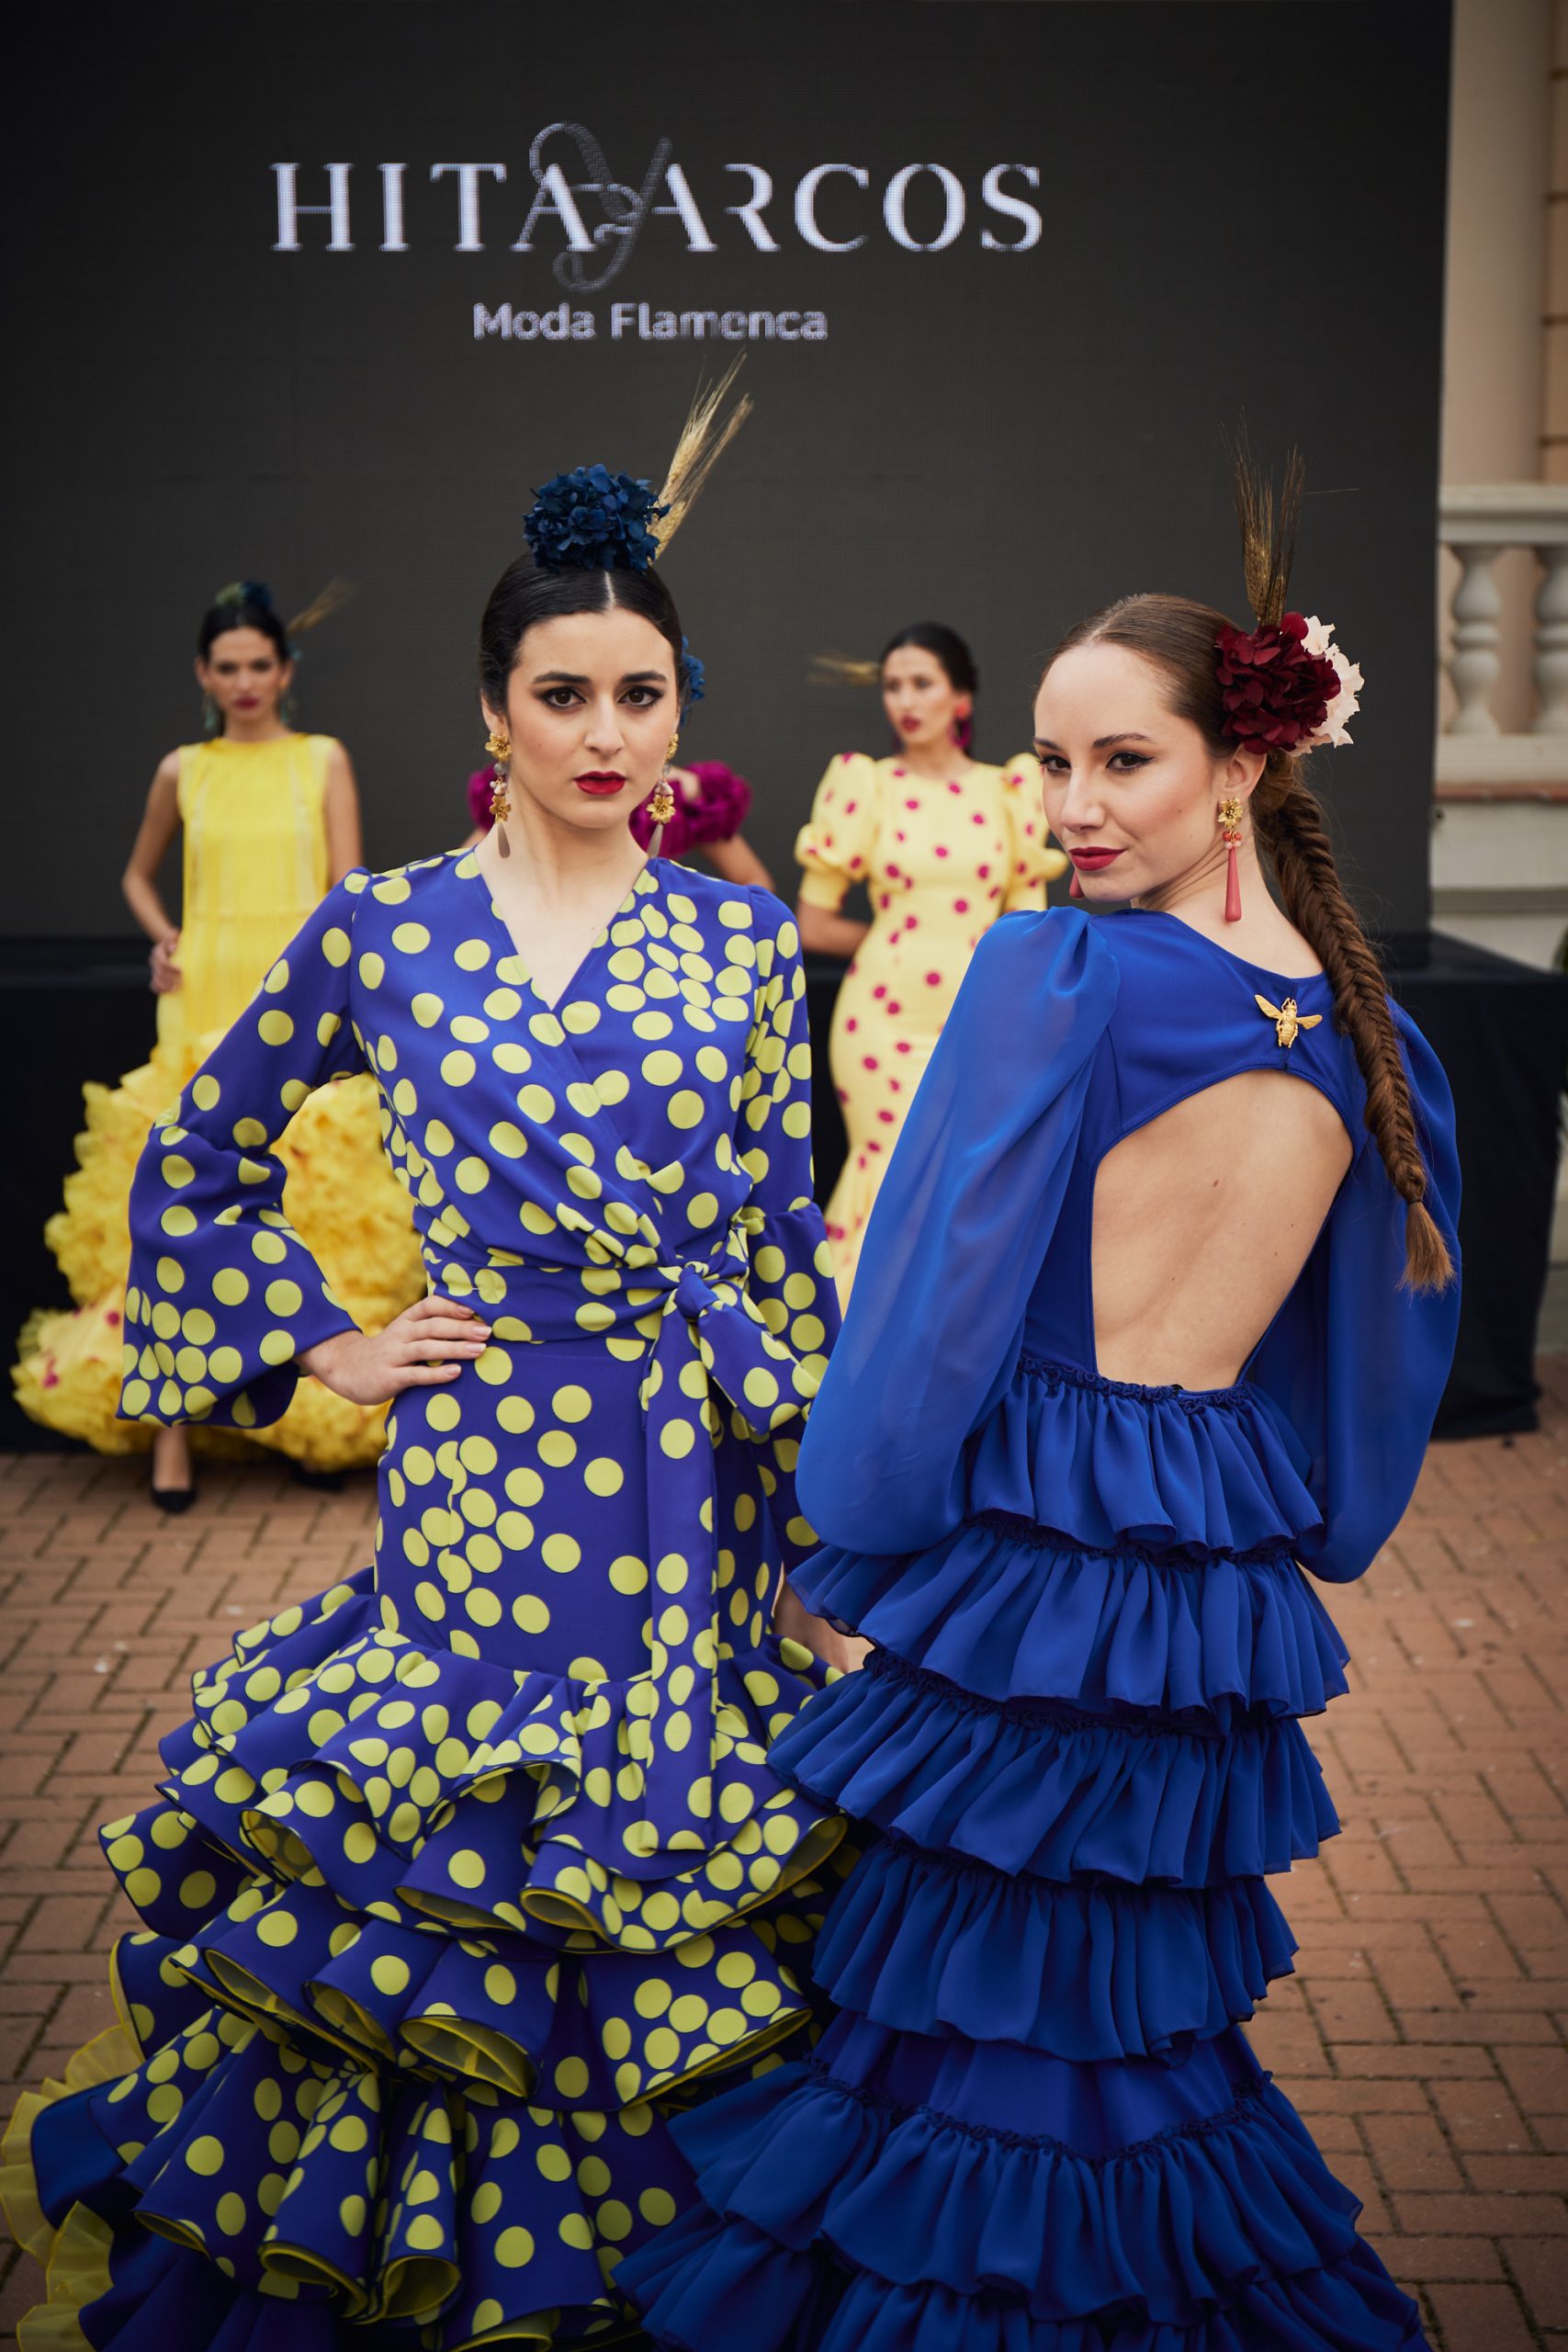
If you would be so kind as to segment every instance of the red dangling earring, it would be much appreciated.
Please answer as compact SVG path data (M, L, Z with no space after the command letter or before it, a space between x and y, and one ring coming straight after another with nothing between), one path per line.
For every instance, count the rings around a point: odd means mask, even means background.
M1070 878L1068 893L1069 899L1080 899L1084 897L1077 871L1075 866Z
M1240 922L1242 914L1237 853L1242 835L1241 830L1243 804L1239 797L1228 797L1220 803L1219 820L1222 836L1227 846L1227 868L1224 918L1227 922Z

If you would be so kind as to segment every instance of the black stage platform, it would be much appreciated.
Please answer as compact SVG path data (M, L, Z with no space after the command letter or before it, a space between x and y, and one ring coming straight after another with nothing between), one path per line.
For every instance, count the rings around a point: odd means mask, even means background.
M1431 1041L1448 1070L1456 1098L1466 1191L1461 1223L1466 1284L1455 1365L1438 1425L1439 1436L1463 1436L1524 1430L1535 1426L1534 1341L1547 1257L1557 1161L1561 1092L1568 1062L1568 981L1437 934L1393 939L1385 950L1391 988ZM153 1038L153 1007L136 941L15 940L0 943L0 996L11 1050L13 1123L0 1166L0 1203L6 1242L0 1288L0 1341L9 1361L17 1330L33 1307L65 1303L63 1286L42 1238L42 1225L57 1206L81 1118L81 1082L90 1077L109 1083L147 1057ZM808 1001L818 1079L814 1137L819 1193L825 1198L843 1157L843 1128L827 1074L827 1041L840 967L817 960L808 964ZM67 1443L35 1427L13 1405L8 1382L0 1396L0 1450L54 1449Z
M1479 1436L1536 1427L1533 1357L1549 1253L1568 1063L1568 978L1523 966L1438 933L1392 938L1383 950L1390 988L1438 1053L1453 1088L1464 1195L1460 1222L1464 1283L1455 1363L1437 1425L1441 1437Z

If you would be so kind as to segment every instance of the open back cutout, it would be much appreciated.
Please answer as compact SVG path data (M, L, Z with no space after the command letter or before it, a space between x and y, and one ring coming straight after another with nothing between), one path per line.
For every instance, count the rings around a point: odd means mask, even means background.
M1108 1378L1204 1390L1234 1384L1291 1292L1311 1253L1352 1158L1352 1144L1339 1112L1316 1084L1288 1070L1264 1069L1235 1074L1187 1096L1124 1136L1106 1153L1096 1170L1090 1274L1097 1368Z

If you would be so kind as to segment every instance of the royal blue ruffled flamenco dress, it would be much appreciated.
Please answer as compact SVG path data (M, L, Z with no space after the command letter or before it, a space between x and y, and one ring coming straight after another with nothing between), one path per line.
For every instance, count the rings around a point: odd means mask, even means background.
M1358 2210L1240 2030L1295 1948L1266 1878L1314 1853L1337 1819L1300 1721L1345 1690L1346 1651L1302 1564L1336 1581L1364 1569L1408 1500L1452 1349L1455 1302L1399 1290L1404 1217L1363 1125L1364 1097L1348 1043L1327 1022L1284 1047L1254 1002L1290 986L1306 1011L1330 1011L1328 985L1256 972L1169 917L1010 918L985 941L886 1185L847 1321L799 1465L804 1505L830 1542L794 1576L807 1604L875 1642L867 1668L813 1697L771 1753L781 1778L868 1826L870 1844L830 1910L813 1966L838 2013L818 2045L676 2124L704 2200L621 2272L659 2345L700 2352L1391 2352L1423 2344L1418 2312L1357 2233ZM1168 1103L1247 1069L1278 1069L1324 1089L1357 1142L1354 1164L1305 1271L1239 1385L1204 1394L1109 1381L1094 1372L1089 1253L1094 1172L1106 1149ZM1401 1019L1438 1221L1451 1238L1458 1188L1446 1084L1424 1041Z

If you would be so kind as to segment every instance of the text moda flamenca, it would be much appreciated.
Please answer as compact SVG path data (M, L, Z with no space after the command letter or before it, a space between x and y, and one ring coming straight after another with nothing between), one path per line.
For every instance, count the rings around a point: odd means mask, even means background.
M610 307L610 339L727 341L795 340L824 341L829 335L828 314L818 310L689 311L678 312L644 303L616 302ZM597 313L591 310L573 310L565 301L544 312L502 302L492 310L481 301L473 305L473 335L477 341L491 336L525 342L599 339Z

